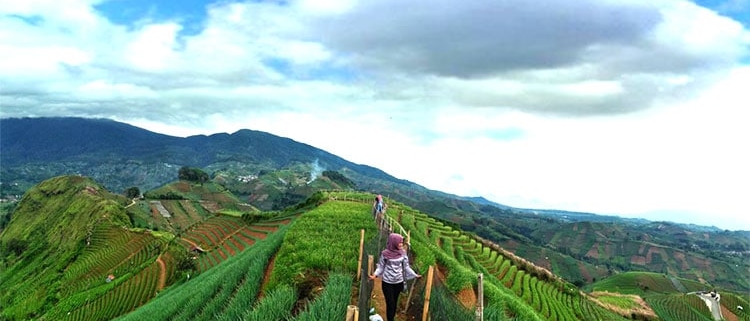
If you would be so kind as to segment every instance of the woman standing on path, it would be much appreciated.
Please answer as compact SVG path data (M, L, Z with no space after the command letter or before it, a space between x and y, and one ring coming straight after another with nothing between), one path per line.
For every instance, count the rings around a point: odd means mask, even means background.
M408 258L403 248L403 236L396 233L391 233L388 237L386 248L381 253L375 272L369 277L372 281L377 277L381 277L382 281L381 283L386 305L386 321L395 321L396 308L399 296L407 279L421 278L421 275L417 274L410 266Z

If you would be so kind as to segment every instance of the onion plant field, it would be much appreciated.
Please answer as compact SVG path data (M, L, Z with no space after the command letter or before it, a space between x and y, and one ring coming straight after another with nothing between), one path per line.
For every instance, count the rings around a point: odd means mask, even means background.
M701 299L694 295L672 294L668 295L651 295L645 299L663 321L712 321L714 320L707 306Z
M722 311L724 315L730 314L734 314L738 320L746 321L750 321L750 294L741 295L732 293L723 293L722 296L721 303L726 309Z
M637 295L643 297L659 318L663 320L714 320L706 305L694 292L714 290L711 285L685 279L670 277L662 274L646 272L625 272L595 283L591 288L595 291ZM723 317L727 320L750 320L750 314L744 312L745 307L749 304L746 296L729 291L718 290L721 298L719 302Z
M625 318L596 304L590 300L573 285L496 246L491 245L479 239L455 229L437 220L399 204L389 205L389 215L400 216L400 221L404 228L411 230L412 244L418 258L427 254L435 258L435 262L449 272L445 281L448 289L455 294L476 287L476 273L484 273L484 282L486 312L499 318L503 316L508 318L519 317L530 320L621 320ZM471 307L475 302L464 302L463 305Z
M155 263L167 241L144 231L134 231L109 225L101 225L94 229L83 252L78 259L67 268L63 275L63 281L66 285L61 292L63 299L56 304L55 308L41 318L47 320L109 320L142 304L155 295L163 267Z
M285 221L280 221L275 224L266 224L255 226L246 224L241 218L223 215L217 215L193 226L183 234L179 241L188 250L201 252L197 263L200 271L205 271L251 246L256 242L265 238L269 232L277 230Z
M132 310L146 302L156 295L159 286L161 271L161 267L154 259L147 266L137 273L133 275L125 275L121 276L125 281L115 283L112 288L108 290L98 297L88 297L89 293L85 293L85 303L78 307L70 310L66 312L67 307L65 302L59 305L57 309L44 318L50 320L67 320L78 321L109 320ZM76 295L74 298L84 299L84 295Z
M140 308L118 319L120 320L215 320L219 317L230 320L236 320L252 313L252 307L259 295L266 268L281 244L288 227L282 227L278 231L239 254L228 259L215 267L184 282L173 286L163 292ZM266 298L273 298L279 296L269 294ZM291 309L291 303L286 309Z
M280 224L263 239L259 239L251 246L191 279L167 289L142 307L120 318L119 320L335 320L343 318L352 299L353 274L356 270L359 244L360 230L365 229L369 238L375 235L375 225L369 216L369 207L357 202L326 202L299 216L288 225Z
M299 217L293 224L276 258L276 267L271 276L270 286L291 281L295 284L300 284L310 277L312 282L317 277L321 277L329 271L333 271L356 274L359 251L360 230L366 230L365 238L369 240L376 235L376 226L370 215L370 205L356 202L342 201L328 201Z
M603 291L616 292L626 294L634 294L643 296L652 293L660 293L665 294L678 292L683 293L698 291L708 289L709 285L686 279L669 277L664 274L645 272L626 272L611 277L598 282L591 287L595 291Z
M68 247L75 248L58 267L60 291L46 297L44 305L51 307L38 315L24 311L7 314L41 320L263 320L278 321L343 320L348 306L359 303L359 293L371 284L355 280L361 254L377 259L389 232L404 233L412 267L422 276L431 273L429 301L426 278L410 282L410 310L400 312L399 321L420 319L426 306L431 320L473 320L478 302L479 273L482 277L484 320L616 321L621 320L712 321L712 315L704 301L690 292L709 290L707 284L654 273L628 272L600 281L585 291L547 269L534 263L543 253L517 253L456 227L452 222L439 219L387 198L388 207L383 220L376 220L372 213L373 193L347 191L318 192L282 212L248 212L232 202L218 186L197 187L183 182L151 193L174 198L143 202L122 201L109 203L110 213L95 219L82 219L78 224L87 228ZM748 297L718 289L723 296L721 311L727 320L750 321ZM100 204L95 190L88 184L75 191L83 191L93 204ZM22 287L6 287L28 299L35 293L22 293ZM162 228L158 231L136 226L141 223L155 227L154 221ZM14 254L9 262L24 262ZM65 236L63 228L52 234ZM593 243L582 246L596 248L601 246ZM220 211L234 211L226 216Z

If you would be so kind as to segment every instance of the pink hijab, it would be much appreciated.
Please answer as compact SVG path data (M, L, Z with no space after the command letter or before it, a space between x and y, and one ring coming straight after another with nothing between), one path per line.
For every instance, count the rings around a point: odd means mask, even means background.
M392 260L397 259L406 254L403 250L399 250L398 245L399 243L403 242L403 237L396 233L391 233L388 237L386 247L381 254L387 259Z

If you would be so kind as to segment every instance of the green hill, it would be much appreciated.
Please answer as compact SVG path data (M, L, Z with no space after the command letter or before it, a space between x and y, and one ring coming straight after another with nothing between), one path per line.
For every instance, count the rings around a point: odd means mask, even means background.
M626 294L634 294L642 296L650 294L684 293L709 290L713 287L709 284L705 284L692 280L680 278L670 277L664 274L648 272L626 272L607 278L596 283L591 286L592 291L601 291L616 292Z
M12 219L0 236L0 268L0 317L17 319L32 318L51 308L64 298L63 293L67 285L62 281L79 275L66 275L66 269L82 255L100 230L125 228L129 226L129 220L123 208L124 199L112 195L99 185L88 178L76 176L64 176L45 181L31 189L25 194L13 213Z
M23 192L47 178L68 173L88 175L115 194L135 187L146 192L145 198L125 206L131 226L179 235L196 224L216 214L239 216L250 213L280 212L301 202L320 190L354 190L381 194L440 220L446 224L493 242L579 286L590 284L616 274L629 271L649 271L689 279L740 292L750 291L750 279L736 276L750 274L750 231L726 231L715 228L552 210L515 208L491 202L482 198L468 198L428 189L412 182L395 178L375 168L353 163L314 147L263 132L243 130L230 134L201 135L183 138L162 135L111 120L72 118L27 118L23 119L1 119L0 165L0 231L9 224L13 208ZM210 178L201 185L176 181L182 167L200 168ZM161 211L170 214L169 219L160 215Z
M1 320L107 320L118 318L129 320L342 320L348 305L358 304L361 291L368 291L368 286L356 280L360 241L360 231L364 231L364 253L376 257L384 245L384 230L371 216L372 193L348 191L319 191L283 211L264 212L244 203L218 183L177 181L144 193L144 199L131 200L110 193L90 179L78 176L53 177L29 190L17 206L6 229L0 235L1 263L0 278ZM429 313L434 320L472 320L477 302L478 273L482 273L485 320L624 320L628 319L701 320L711 317L700 298L690 292L718 289L704 280L694 280L657 273L630 272L603 279L584 289L555 273L561 267L534 264L540 254L508 247L459 228L460 224L432 216L388 197L388 228L408 234L413 265L424 276L432 266L434 274L429 301ZM744 296L721 287L723 313L738 320L749 320L740 307L749 304ZM413 283L409 310L399 320L421 317L428 293L425 278ZM552 234L550 243L567 236L565 231ZM592 226L580 225L572 230L579 231Z

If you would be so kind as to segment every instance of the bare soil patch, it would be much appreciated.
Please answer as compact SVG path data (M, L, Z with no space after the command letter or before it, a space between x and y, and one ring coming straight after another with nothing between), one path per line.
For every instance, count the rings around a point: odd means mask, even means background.
M721 313L725 320L728 321L740 321L740 318L730 310L725 307L726 306L720 305L721 309Z
M642 256L632 256L630 262L631 260L631 264L645 265L646 263L646 257Z
M266 233L262 233L257 231L253 231L245 228L245 229L242 230L245 234L258 239L265 239L267 235Z
M179 182L178 182L173 185L174 189L180 192L189 192L191 188L189 183L185 181L181 181Z
M586 257L590 257L594 259L599 259L599 243L594 243L590 250L585 254Z
M579 270L583 278L588 282L593 282L593 279L590 273L587 268L583 263L579 262L578 264Z
M236 252L233 247L228 244L226 241L222 243L223 247L226 252L228 252L229 256L235 256L236 254Z
M227 254L222 251L217 247L214 251L216 251L221 258L220 262L221 261L223 261L227 259L228 258Z
M252 225L252 228L258 230L271 232L271 233L276 231L280 228L278 226L274 226L256 225Z
M161 255L159 255L156 261L159 267L159 277L157 285L157 291L159 291L163 289L166 283L166 265L165 263L162 259Z
M236 234L235 236L238 238L248 246L248 247L253 245L255 242L255 240L246 237L240 233Z
M275 265L276 254L275 256L275 253L271 259L270 259L269 263L265 268L263 280L262 280L258 297L259 298L255 301L258 301L264 297L264 295L267 285L270 280L271 274Z
M473 289L467 288L468 289L463 289L457 293L456 292L456 297L461 304L465 307L469 309L476 306L477 302L476 294ZM435 270L435 274L437 279L440 283L445 284L446 278L446 274L447 269L439 264Z
M634 295L615 293L605 291L603 292L592 292L589 297L597 304L607 309L615 312L621 315L630 315L635 314L639 316L644 316L650 320L656 318L656 315L652 308L644 301L642 297ZM637 307L631 309L627 309L607 303L604 303L598 299L602 296L611 296L624 297L629 299L635 303Z

